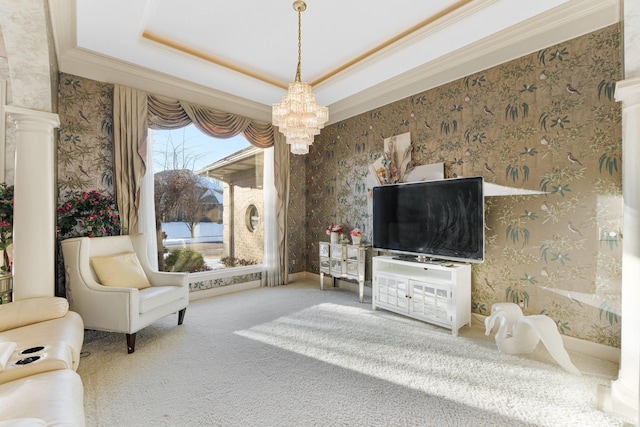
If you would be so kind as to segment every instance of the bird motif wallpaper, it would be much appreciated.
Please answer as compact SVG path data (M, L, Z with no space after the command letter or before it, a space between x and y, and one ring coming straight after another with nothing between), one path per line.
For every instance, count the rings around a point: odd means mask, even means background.
M485 262L472 267L472 312L487 315L493 303L508 302L519 304L525 314L549 314L563 334L615 347L620 346L620 320L622 225L621 168L621 108L613 98L616 81L622 79L620 26L613 25L420 93L329 126L316 139L308 156L292 156L289 236L290 272L308 271L318 273L318 241L329 239L323 232L328 224L340 224L347 230L358 227L364 231L363 242L371 242L371 219L367 181L368 167L383 155L383 139L410 132L412 148L411 160L416 166L444 162L445 177L482 176L488 183L539 191L539 195L491 197L485 198Z
M57 153L58 175L58 202L63 201L80 192L95 190L103 194L113 196L114 186L112 159L113 155L113 85L82 78L64 73L59 73L58 108L60 120L59 137Z

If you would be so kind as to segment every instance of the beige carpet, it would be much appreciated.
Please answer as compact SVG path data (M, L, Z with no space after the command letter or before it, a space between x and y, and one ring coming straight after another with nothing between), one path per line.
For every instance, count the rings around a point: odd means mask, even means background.
M527 358L499 354L492 339L486 339L480 326L462 329L460 337L453 338L449 331L384 311L371 311L370 300L360 304L355 293L338 289L320 291L314 283L253 290L193 302L188 308L184 324L178 328L176 316L168 317L139 332L135 353L127 356L124 335L87 331L83 351L90 354L81 360L79 371L85 387L85 407L88 426L501 426L622 426L624 421L597 410L597 398L618 372L615 364L572 353L572 361L584 374L581 378L567 373L555 365L542 346Z

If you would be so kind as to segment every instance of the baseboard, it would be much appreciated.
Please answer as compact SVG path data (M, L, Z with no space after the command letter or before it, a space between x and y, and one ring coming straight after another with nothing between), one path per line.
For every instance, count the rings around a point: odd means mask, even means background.
M259 280L254 280L256 281L251 281L242 283L207 289L198 291L194 291L189 293L189 301L194 301L200 299L212 297L246 290L251 289L258 288L262 285Z
M600 359L609 361L611 362L620 363L621 350L618 348L612 347L573 337L562 335L564 345L565 349L596 357Z

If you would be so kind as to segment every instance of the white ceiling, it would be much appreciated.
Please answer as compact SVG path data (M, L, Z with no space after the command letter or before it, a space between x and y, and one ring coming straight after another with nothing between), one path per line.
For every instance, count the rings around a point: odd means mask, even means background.
M307 0L307 10L302 13L302 80L312 84L319 104L329 106L331 123L550 45L617 22L619 15L618 0L369 0ZM279 102L295 75L297 56L297 15L292 6L293 0L249 0L239 1L207 0L51 0L50 4L54 36L60 70L96 80L127 85L159 94L181 98L270 122L271 104Z

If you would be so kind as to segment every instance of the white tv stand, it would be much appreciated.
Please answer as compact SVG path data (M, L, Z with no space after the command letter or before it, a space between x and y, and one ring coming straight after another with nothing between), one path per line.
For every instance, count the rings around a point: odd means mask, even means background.
M380 308L401 314L443 327L451 329L453 336L457 336L459 329L466 324L470 326L471 320L471 265L442 261L413 261L395 258L391 256L375 256L372 263L372 306L374 310Z

